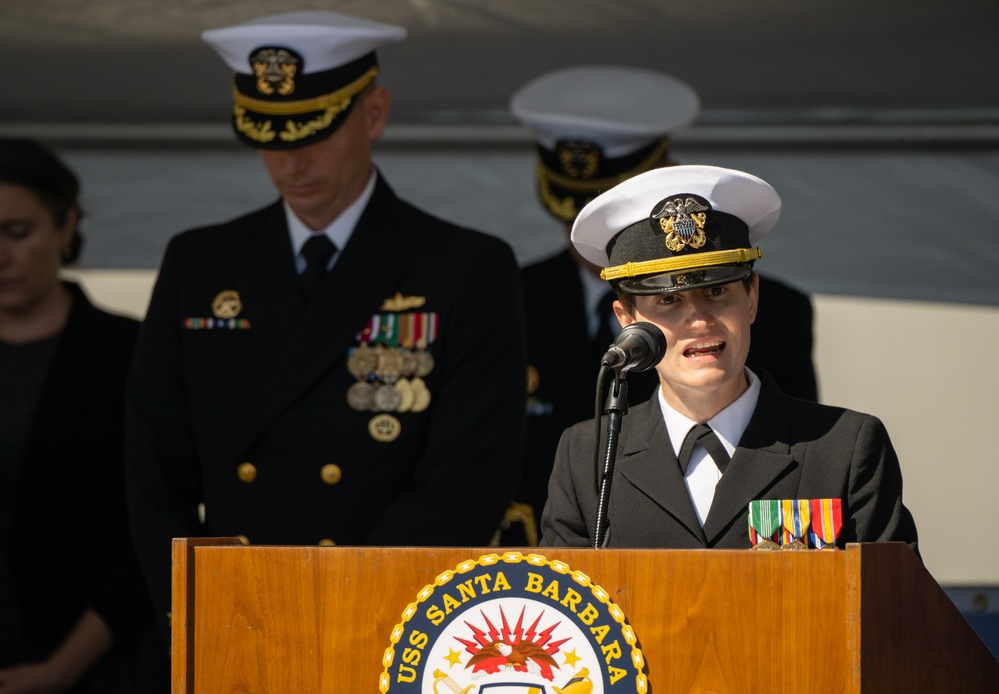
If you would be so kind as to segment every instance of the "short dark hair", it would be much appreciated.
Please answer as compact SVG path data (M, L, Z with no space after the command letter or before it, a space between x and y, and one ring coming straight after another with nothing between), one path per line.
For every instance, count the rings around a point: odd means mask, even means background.
M57 226L64 226L72 210L77 211L77 227L73 231L69 246L63 256L63 263L70 263L77 259L82 249L83 239L78 227L82 212L79 202L80 186L78 176L68 167L46 146L35 140L24 138L0 138L0 182L15 184L31 190L51 215Z
M626 312L633 317L635 312L635 304L634 295L625 293L619 289L618 285L614 284L613 288L616 294L618 300L622 305ZM744 287L748 293L756 273L751 270L749 274L741 280Z

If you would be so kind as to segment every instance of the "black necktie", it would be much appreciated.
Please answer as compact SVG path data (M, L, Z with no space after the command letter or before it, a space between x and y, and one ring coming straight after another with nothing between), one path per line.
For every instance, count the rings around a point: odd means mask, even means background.
M608 291L601 299L597 308L597 329L591 341L595 365L599 365L600 360L616 338L610 326L610 320L613 313L612 304L616 297L614 291Z
M710 427L702 424L696 424L688 433L679 452L678 459L682 472L685 476L695 445L700 444L708 453L714 461L720 472L724 473L730 458L724 446Z
M299 278L307 301L311 301L315 296L326 272L327 266L336 249L332 241L322 232L311 236L302 247L301 253L306 261L306 268Z

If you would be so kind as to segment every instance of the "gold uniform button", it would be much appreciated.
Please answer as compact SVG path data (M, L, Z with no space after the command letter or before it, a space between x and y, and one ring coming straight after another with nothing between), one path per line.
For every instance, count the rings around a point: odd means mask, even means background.
M329 485L335 485L342 479L342 471L336 464L326 464L321 469L320 475L323 482Z
M332 540L327 538L323 538L325 539L320 540L318 544L320 546L336 546L336 543Z
M237 535L236 538L244 545L250 545L250 542L247 536L243 535Z
M250 483L255 480L257 473L257 469L252 463L244 462L237 467L237 474L240 480L246 483Z

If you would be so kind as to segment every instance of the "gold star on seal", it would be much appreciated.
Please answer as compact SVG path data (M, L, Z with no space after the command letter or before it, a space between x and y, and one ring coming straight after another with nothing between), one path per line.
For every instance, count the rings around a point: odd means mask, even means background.
M565 658L563 665L567 665L574 668L576 663L582 659L576 655L575 648L574 650L563 652L564 660Z
M445 657L445 660L449 661L452 667L455 665L460 665L461 663L460 659L461 655L461 651L455 651L449 648L449 655Z

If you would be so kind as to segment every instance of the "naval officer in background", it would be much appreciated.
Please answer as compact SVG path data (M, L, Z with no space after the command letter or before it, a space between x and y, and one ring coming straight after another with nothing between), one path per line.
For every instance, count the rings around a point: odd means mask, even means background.
M238 140L258 150L281 199L241 218L179 234L169 243L138 342L128 393L127 470L133 534L161 615L170 609L170 538L192 536L236 536L255 544L388 545L486 545L518 481L522 451L525 358L521 288L514 255L504 241L439 220L398 198L371 161L372 146L386 128L390 94L378 81L377 47L405 38L405 29L330 12L278 14L203 33L203 38L234 71L232 123Z
M537 535L533 528L547 497L547 487L559 437L567 427L594 415L595 382L600 359L621 328L611 306L615 296L610 285L599 277L600 269L580 255L568 241L570 227L584 205L616 184L654 168L676 164L671 155L671 134L695 121L700 111L700 98L688 84L670 75L649 69L607 65L587 65L542 74L521 87L511 98L510 111L534 133L537 155L536 182L540 203L562 228L566 243L564 250L523 268L525 296L535 300L527 301L526 321L528 342L527 449L523 479L501 530L501 544L532 544ZM748 361L766 369L786 393L811 400L818 399L813 361L812 307L810 297L777 280L760 275L760 292L766 299L752 327L753 339ZM654 371L629 375L629 401L634 405L649 399L659 382Z

